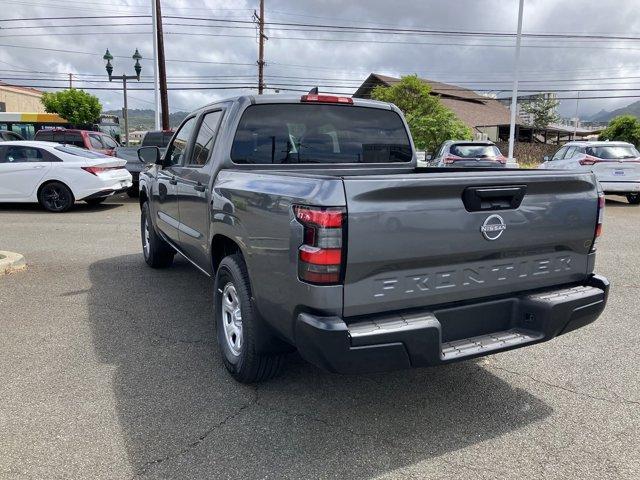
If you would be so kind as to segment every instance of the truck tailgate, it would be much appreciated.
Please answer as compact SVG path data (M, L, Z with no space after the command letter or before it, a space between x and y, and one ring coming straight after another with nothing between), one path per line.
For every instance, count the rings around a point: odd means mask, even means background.
M597 219L597 185L592 173L546 172L538 170L494 171L472 171L351 177L343 177L348 212L346 272L344 290L344 317L439 304L520 291L583 280L593 269L590 251Z

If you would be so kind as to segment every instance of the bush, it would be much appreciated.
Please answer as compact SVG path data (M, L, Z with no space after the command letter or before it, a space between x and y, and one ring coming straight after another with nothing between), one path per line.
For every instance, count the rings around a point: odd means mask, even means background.
M82 90L73 89L69 89L54 93L45 92L42 97L42 101L46 112L58 114L72 124L79 125L94 123L98 122L102 107L98 98Z

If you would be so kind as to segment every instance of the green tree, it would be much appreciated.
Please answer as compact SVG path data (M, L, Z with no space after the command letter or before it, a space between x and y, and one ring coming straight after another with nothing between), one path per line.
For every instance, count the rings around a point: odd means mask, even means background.
M416 148L433 152L443 142L450 139L458 139L463 140L472 139L472 134L470 129L456 117L454 113L443 106L438 97L430 94L431 90L430 86L422 81L415 75L401 77L400 82L389 87L377 86L371 94L374 99L395 104L404 114L410 129Z
M630 115L621 115L611 120L607 127L602 132L599 136L599 140L624 141L632 143L636 146L640 146L640 122L637 117Z
M559 117L556 112L559 102L557 99L547 98L540 97L535 100L522 104L522 110L532 115L533 117L533 126L536 128L543 129L549 126L550 124L558 121Z
M42 97L42 102L47 113L56 113L74 125L80 125L98 122L102 107L98 98L82 90L74 89L69 89L54 93L45 92Z

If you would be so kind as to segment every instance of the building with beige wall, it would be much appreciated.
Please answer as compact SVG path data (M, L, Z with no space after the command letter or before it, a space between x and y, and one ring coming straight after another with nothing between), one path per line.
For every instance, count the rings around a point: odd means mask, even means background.
M33 88L16 86L10 85L0 82L0 112L22 112L45 113L44 107L41 102L43 92Z

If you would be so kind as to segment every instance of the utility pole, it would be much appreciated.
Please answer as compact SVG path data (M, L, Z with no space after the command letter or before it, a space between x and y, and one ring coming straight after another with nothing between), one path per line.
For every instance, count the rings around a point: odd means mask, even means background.
M259 28L259 58L257 63L258 65L258 94L263 94L264 86L264 67L265 63L264 58L264 43L268 38L264 33L264 0L260 0L260 12L259 16L254 10L254 17L257 19Z
M162 130L169 130L169 112L167 86L165 60L162 23L161 0L155 0L156 21L157 33L157 58L159 78L160 101L162 112Z
M513 156L515 136L515 124L517 109L517 99L519 75L519 64L521 40L523 13L524 0L519 0L518 22L515 53L514 60L514 78L511 102L510 123L509 143L508 152L508 161L513 162L514 160Z
M152 16L153 55L154 59L154 126L155 130L161 130L161 123L160 116L161 112L158 73L158 50L157 21L156 0L151 0Z
M73 88L72 77L72 73L68 73L69 81L69 89L72 89Z
M578 111L579 107L580 91L577 91L576 103L576 107L574 121L574 129L573 138L574 142L576 140L578 124Z

